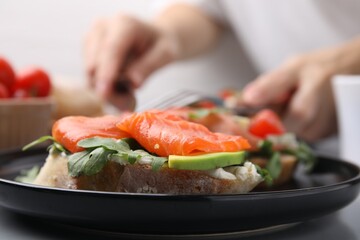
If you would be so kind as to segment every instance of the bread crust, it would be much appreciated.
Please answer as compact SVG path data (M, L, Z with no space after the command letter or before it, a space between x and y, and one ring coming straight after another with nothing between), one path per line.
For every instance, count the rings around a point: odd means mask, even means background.
M171 169L167 167L163 167L158 171L153 171L150 165L135 164L133 165L121 165L111 161L97 174L89 176L70 177L68 173L67 163L67 159L61 156L55 157L50 156L47 160L40 173L34 183L36 184L62 188L101 191L138 193L154 193L177 194L226 194L245 193L250 191L260 182L249 179L238 179L234 180L214 178L203 171Z

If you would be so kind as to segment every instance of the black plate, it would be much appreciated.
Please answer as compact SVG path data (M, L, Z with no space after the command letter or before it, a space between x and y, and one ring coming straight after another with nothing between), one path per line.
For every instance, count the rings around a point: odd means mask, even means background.
M47 154L45 149L35 149L27 152L14 151L0 154L0 204L4 207L24 214L43 218L77 226L83 226L104 231L114 231L130 233L163 234L203 234L248 231L304 221L330 213L342 208L355 199L359 192L360 170L357 166L347 162L320 156L318 164L312 173L307 175L298 168L294 181L281 190L275 190L236 195L190 195L185 196L158 194L137 194L68 190L51 188L28 184L23 184L12 181L20 170L29 168L37 164L41 165Z

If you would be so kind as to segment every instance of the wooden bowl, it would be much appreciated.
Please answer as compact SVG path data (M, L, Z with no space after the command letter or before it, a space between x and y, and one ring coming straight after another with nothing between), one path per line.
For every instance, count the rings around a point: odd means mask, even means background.
M52 114L54 103L53 98L29 98L27 99L10 99L0 100L0 150L20 148L29 143L44 135L50 135Z

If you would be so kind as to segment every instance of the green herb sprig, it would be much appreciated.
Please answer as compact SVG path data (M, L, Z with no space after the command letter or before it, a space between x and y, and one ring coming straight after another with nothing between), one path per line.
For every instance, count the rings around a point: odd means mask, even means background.
M40 170L40 167L36 165L36 166L33 167L29 169L23 170L21 170L20 175L15 178L15 181L23 183L33 183L38 174Z
M265 157L270 160L268 160L266 165L265 168L268 172L272 179L277 179L282 171L282 167L280 159L280 154L278 151L274 151L272 142L268 141L269 140L264 140L259 143L259 151L255 153L250 153L251 156L255 156L253 155Z
M23 147L23 151L27 150L37 145L47 141L53 141L52 145L49 146L48 150L58 153L64 153L69 156L68 165L69 173L73 178L81 175L85 175L87 176L99 173L110 160L122 164L135 164L139 159L144 158L149 159L151 162L152 170L157 171L162 167L165 162L167 162L167 158L155 156L139 148L140 148L140 144L133 139L123 139L117 140L109 138L103 138L97 137L80 140L77 145L85 150L72 154L67 150L51 136L43 136Z
M211 114L214 114L230 112L226 109L220 108L216 107L218 108L196 108L190 111L188 115L189 119L195 120L197 119L201 119L206 117Z
M315 166L317 162L316 156L314 155L313 151L307 144L303 142L299 142L298 148L293 150L285 150L281 152L288 154L293 155L298 159L298 161L302 163L305 168L305 169L307 172L311 172Z
M26 145L22 148L22 151L25 151L35 146L43 143L47 141L51 141L52 143L48 148L49 151L53 151L57 153L62 153L68 154L69 152L59 143L51 136L47 135L45 136L43 136L36 140Z
M273 143L268 140L264 140L259 143L259 151L254 153L250 153L250 156L260 156L265 157L269 159L267 163L265 168L268 172L270 176L274 179L278 178L282 170L282 167L280 157L282 153L287 154L293 155L297 158L299 162L301 162L307 171L310 172L316 164L316 158L311 148L307 144L303 142L299 142L297 149L289 149L278 151L273 149Z
M268 170L264 168L262 168L259 166L255 164L255 166L257 170L257 172L261 175L265 182L267 186L271 186L273 183L273 179L270 174Z
M118 140L107 138L93 137L95 138L90 138L79 141L77 145L85 149L84 151L73 154L69 157L68 166L70 176L76 177L82 175L94 175L101 171L106 164L110 161L113 161L122 164L126 163L133 164L142 158L147 158L151 160L152 170L158 171L167 160L167 158L155 156L142 150L132 150L126 140Z

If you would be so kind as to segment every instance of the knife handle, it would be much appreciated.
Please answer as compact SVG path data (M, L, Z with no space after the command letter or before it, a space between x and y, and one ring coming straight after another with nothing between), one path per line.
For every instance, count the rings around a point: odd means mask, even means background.
M132 92L132 88L130 80L124 77L120 77L120 79L114 82L114 84L113 89L116 94L128 94Z

